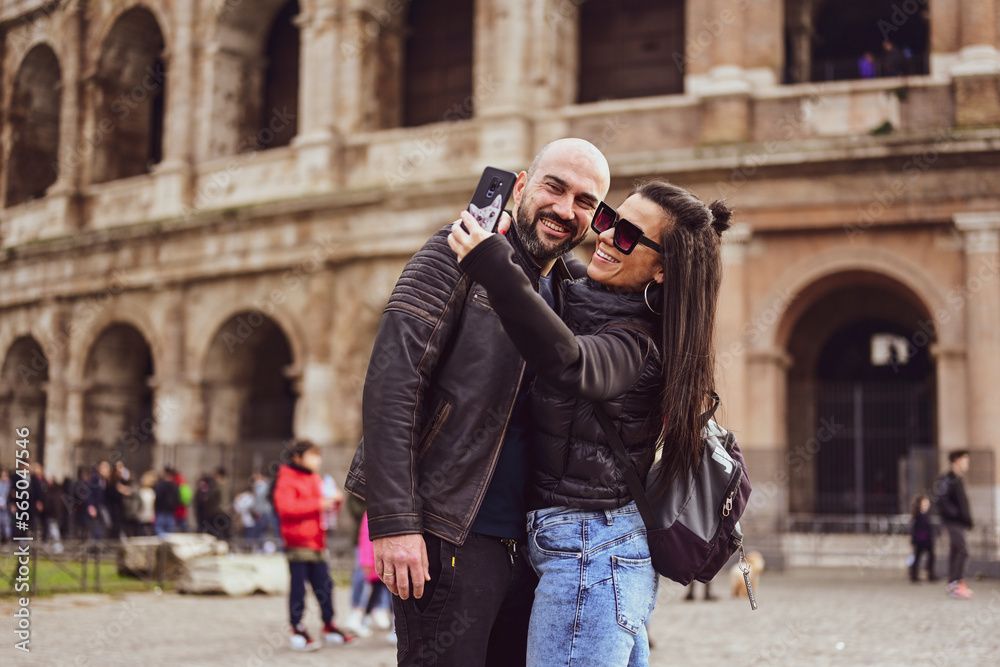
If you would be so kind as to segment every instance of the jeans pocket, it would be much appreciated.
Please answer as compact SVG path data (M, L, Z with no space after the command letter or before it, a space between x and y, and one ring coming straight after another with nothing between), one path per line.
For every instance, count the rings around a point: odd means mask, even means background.
M553 523L537 526L531 531L529 536L533 546L539 553L555 557L578 558L582 556L582 523L577 520L560 520Z
M656 581L650 558L634 559L612 556L612 575L614 587L617 621L620 626L632 634L637 634L643 625L650 610L652 596L654 595Z

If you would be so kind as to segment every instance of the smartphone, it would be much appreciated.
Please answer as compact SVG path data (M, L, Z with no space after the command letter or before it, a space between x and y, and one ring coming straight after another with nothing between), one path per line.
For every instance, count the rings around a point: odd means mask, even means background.
M487 167L484 171L469 205L468 210L484 229L489 232L495 232L501 215L506 205L517 177L514 173L491 167Z

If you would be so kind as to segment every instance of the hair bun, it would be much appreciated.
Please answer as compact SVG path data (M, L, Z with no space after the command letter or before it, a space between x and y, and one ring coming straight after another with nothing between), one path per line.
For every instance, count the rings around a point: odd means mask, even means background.
M712 227L719 236L731 227L731 220L733 213L724 200L715 200L709 207L712 217Z

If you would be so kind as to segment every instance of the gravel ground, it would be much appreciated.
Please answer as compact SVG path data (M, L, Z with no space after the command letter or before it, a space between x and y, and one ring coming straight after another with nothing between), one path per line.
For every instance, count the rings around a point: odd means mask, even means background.
M943 584L910 584L901 572L803 569L783 573L763 573L757 592L759 609L751 612L747 599L732 599L720 583L713 586L716 601L698 601L684 602L682 587L663 580L650 634L654 641L652 666L771 665L875 665L996 666L1000 661L1000 581L969 582L978 595L971 601L948 599ZM327 648L307 655L288 651L285 621L286 603L282 597L257 595L245 598L139 593L113 597L95 594L69 594L31 600L31 653L14 649L14 600L0 599L0 666L127 666L258 667L266 665L372 667L394 665L395 650L380 633L353 646ZM306 622L318 627L318 609L314 606L307 611ZM338 611L347 610L346 592L338 588Z

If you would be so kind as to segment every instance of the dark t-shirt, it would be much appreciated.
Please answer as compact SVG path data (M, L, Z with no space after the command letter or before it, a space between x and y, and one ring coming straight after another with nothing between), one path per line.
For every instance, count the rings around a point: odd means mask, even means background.
M529 440L530 420L527 402L527 389L535 375L530 368L526 368L525 373L510 419L508 428L491 481L472 527L472 532L503 538L522 538L526 537L527 487L530 470ZM539 292L551 308L555 306L553 285L551 276L541 276Z

